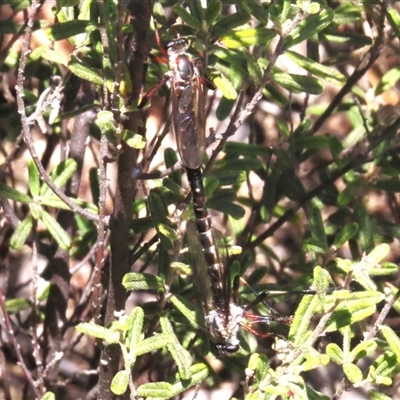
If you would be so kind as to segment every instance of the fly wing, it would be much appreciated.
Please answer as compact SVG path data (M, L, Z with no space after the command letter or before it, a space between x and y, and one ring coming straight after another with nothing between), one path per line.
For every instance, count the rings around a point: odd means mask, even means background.
M218 252L220 266L221 286L222 287L224 303L223 308L226 312L225 317L227 322L229 318L230 305L231 299L231 284L230 269L229 256L226 242L225 238L219 230L213 228L213 233L216 247Z
M173 117L175 134L178 148L183 164L188 168L195 169L200 167L202 162L204 151L205 134L204 103L200 80L196 78L183 89L179 95L173 92Z
M192 220L187 223L187 238L190 256L192 263L194 281L194 285L197 295L204 307L205 315L208 315L209 311L209 304L211 304L213 295L211 287L211 282L208 273L208 266L204 257L203 250L198 237L196 225Z

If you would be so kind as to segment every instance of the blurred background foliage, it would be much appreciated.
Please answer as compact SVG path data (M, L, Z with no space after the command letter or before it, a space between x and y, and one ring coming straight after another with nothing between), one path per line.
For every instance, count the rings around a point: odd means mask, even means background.
M398 397L398 376L400 361L398 282L400 202L399 149L400 6L394 1L239 1L62 0L54 1L1 1L0 21L1 251L1 391L4 399L55 398L59 399L170 398L176 396L205 398L288 399L389 399ZM230 248L232 273L246 278L239 291L239 304L248 305L262 291L289 291L257 305L252 313L268 317L272 307L285 317L293 316L290 324L260 323L240 332L241 351L219 358L210 340L192 281L185 236L185 223L193 218L188 184L171 134L170 85L162 85L142 111L137 108L139 96L157 84L169 68L162 49L177 36L189 39L191 57L202 56L204 75L215 84L216 90L208 90L206 110L207 151L203 167L207 204L214 226L223 233ZM311 288L315 294L298 293Z

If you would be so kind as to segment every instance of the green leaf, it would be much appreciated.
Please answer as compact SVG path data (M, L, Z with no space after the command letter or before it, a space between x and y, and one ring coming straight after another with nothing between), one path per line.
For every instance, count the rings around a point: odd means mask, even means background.
M73 158L69 158L59 163L55 168L54 168L50 174L50 179L53 181L54 185L60 188L65 185L75 172L77 168L77 163ZM54 196L54 194L47 184L43 184L40 191L40 195L43 197Z
M272 30L263 28L247 28L243 29L237 29L232 31L228 31L224 35L220 36L219 40L228 48L233 49L243 48L243 47L247 48L250 46L261 44L264 44L273 39L277 34L276 30Z
M376 267L376 265L382 261L390 252L390 247L387 243L382 243L377 246L368 254L364 257L363 258L361 262L364 265L369 269Z
M220 76L215 78L213 81L216 86L221 92L223 96L227 99L231 100L235 100L237 97L237 93L234 87L230 81L222 75Z
M129 370L121 370L123 371L118 371L117 373L112 380L111 385L111 390L114 394L119 395L123 395L126 391L128 387L129 381Z
M339 231L335 237L334 241L334 245L338 248L342 247L346 242L355 237L355 236L358 232L359 227L357 223L353 222L347 224Z
M326 354L330 357L332 361L339 365L341 365L343 363L344 359L344 355L342 350L338 345L334 343L330 343L326 348Z
M52 392L46 392L41 398L41 400L56 400L56 397L54 393Z
M375 375L382 377L390 377L394 375L399 369L399 361L395 354L390 351L386 351L378 357L373 363L371 367L375 367Z
M193 362L193 360L189 352L180 344L173 331L172 327L170 323L167 318L161 315L160 323L163 333L170 334L174 337L171 344L167 346L168 350L171 354L178 368L180 379L185 380L190 379L190 367Z
M158 334L154 336L145 339L136 345L132 353L136 357L162 348L167 346L172 343L173 339L174 339L174 335L170 334L162 334Z
M10 245L12 249L17 250L21 249L25 242L33 227L33 220L31 216L27 216L17 227L14 232L10 239Z
M219 121L222 121L226 119L229 115L235 103L235 101L234 100L230 100L224 97L222 97L217 108L216 112L216 116Z
M31 308L31 303L26 299L21 298L18 298L14 299L10 299L5 301L6 311L7 309L8 314L12 314L20 312Z
M78 20L73 20L65 22L59 23L54 24L50 27L45 30L47 37L51 40L55 40L55 41L69 38L69 37L78 35L87 32L93 31L97 29L96 25L90 21Z
M393 400L393 397L390 397L386 395L380 391L374 390L369 390L368 393L368 399L371 400Z
M197 19L189 13L179 4L175 4L173 7L173 11L180 17L181 17L184 22L190 27L196 30L201 30L202 26L201 21Z
M310 15L304 20L299 23L290 33L285 40L284 44L283 49L286 50L295 45L301 43L310 38L327 27L333 20L334 15L330 7L322 10L319 14L315 15Z
M199 21L203 22L204 20L204 11L202 7L203 3L201 0L193 0L189 2L189 10L192 16L196 18Z
M34 164L33 160L30 160L28 164L28 168L29 186L31 194L35 197L39 195L40 187L40 175L35 164Z
M168 399L174 396L172 389L172 384L165 382L153 382L151 383L147 383L142 385L138 387L136 394L138 397L142 397L146 398L150 397L156 399Z
M68 63L68 59L62 53L52 49L46 47L41 54L41 55L43 59L55 64L60 64L66 67L67 67Z
M93 323L81 323L76 326L76 330L79 332L89 336L104 340L109 344L114 343L118 343L119 339L119 332L113 331L107 328L97 325Z
M400 38L400 15L398 11L393 7L388 7L386 14L387 19L391 27L396 35L399 40Z
M31 198L27 195L17 190L12 188L1 182L0 183L0 197L4 197L17 202L27 204L31 202Z
M381 326L381 331L389 346L400 362L400 340L397 334L388 326Z
M352 361L356 361L360 359L361 358L369 356L373 354L377 348L377 344L375 340L365 340L357 345L350 353L350 355L349 359Z
M225 17L222 17L212 28L212 35L218 36L225 33L233 30L247 23L251 18L250 14L244 11L240 11Z
M289 340L294 343L295 347L305 342L309 335L308 329L311 319L314 314L316 309L320 306L320 300L319 296L313 295L304 295L297 309L292 322L288 336Z
M279 84L285 88L296 93L300 93L303 92L316 95L322 93L323 87L321 83L315 78L304 75L290 74L283 72L272 72L272 78L275 82Z
M323 40L328 42L335 43L342 45L354 47L355 49L364 47L365 46L369 46L373 43L370 37L352 32L340 33L328 33L324 32L320 34L321 41ZM345 55L339 56L335 59L330 59L330 64L336 64L340 60L344 59L345 60L351 59L354 56L350 55L344 54Z
M95 123L98 127L100 129L101 133L105 135L109 141L115 145L117 144L116 137L116 128L114 119L114 115L111 111L103 110L99 111L96 117Z
M164 291L164 283L163 279L162 279L157 276L151 274L145 273L141 273L131 272L133 273L128 273L124 275L122 284L127 291L148 290L154 290L160 292Z
M314 203L313 201L308 204L307 210L309 225L311 233L312 238L318 241L323 247L326 252L328 247L327 239L321 213L318 207Z
M212 25L219 16L221 12L222 6L222 5L221 1L217 0L212 0L207 3L207 8L205 11L204 18L208 25Z
M349 381L353 383L357 383L361 381L363 379L363 375L362 372L359 367L358 368L355 364L349 363L345 363L343 366L343 370L346 376L349 380Z
M177 376L175 381L172 386L173 395L175 396L185 391L190 387L194 386L205 379L206 379L209 373L208 367L205 364L200 363L192 365L189 370L190 379L184 382L181 381L179 376Z
M284 53L298 65L303 68L307 71L324 80L334 85L339 86L343 86L346 81L346 77L342 74L336 70L329 67L323 65L314 61L309 58L305 57L298 53L290 50L289 50Z
M95 85L102 86L104 81L102 75L98 71L93 68L89 67L74 56L71 56L71 59L68 65L69 70L78 77L90 82L94 83Z
M156 228L159 224L168 224L168 213L166 205L163 202L163 200L160 195L156 190L151 190L150 194L148 197L147 201L150 211L153 222Z
M128 352L133 353L136 345L141 338L142 331L144 319L144 313L143 309L139 307L135 307L131 312L128 318L128 328L127 337L125 342Z
M44 210L42 210L40 214L40 219L46 227L51 235L60 247L64 250L68 250L71 246L71 239L69 235L62 227L57 221L57 220Z
M173 305L177 308L188 321L194 330L201 328L205 330L206 328L203 313L191 303L181 296L177 295L171 295L170 300Z
M141 135L135 133L129 130L125 129L124 131L123 129L122 137L123 139L129 147L137 149L144 149L146 146L146 139Z

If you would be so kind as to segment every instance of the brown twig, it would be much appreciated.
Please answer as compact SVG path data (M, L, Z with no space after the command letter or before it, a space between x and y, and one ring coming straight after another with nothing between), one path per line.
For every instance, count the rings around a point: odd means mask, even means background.
M99 216L88 211L78 206L53 183L43 165L36 151L33 141L30 128L30 121L26 115L23 89L24 87L25 75L24 75L28 57L31 51L30 48L30 42L32 34L32 30L35 16L42 3L38 1L34 1L32 4L26 30L23 40L22 49L18 71L16 88L18 111L21 116L21 123L24 140L35 164L43 180L58 197L74 212L90 220L97 222L99 221Z

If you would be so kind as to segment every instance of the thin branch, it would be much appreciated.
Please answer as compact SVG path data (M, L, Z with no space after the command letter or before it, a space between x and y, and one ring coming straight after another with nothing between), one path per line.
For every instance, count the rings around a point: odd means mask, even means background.
M53 183L43 165L36 151L33 141L30 128L30 122L26 115L23 90L25 78L24 74L27 62L28 56L31 52L30 47L34 17L42 4L38 1L33 1L31 8L26 31L24 36L18 72L16 89L17 99L18 111L21 116L22 129L24 140L35 164L43 180L58 197L74 212L90 220L97 222L99 221L99 216L88 211L78 206Z
M35 395L36 399L41 398L41 394L33 378L31 373L27 367L23 358L21 351L20 346L16 339L15 333L12 326L6 307L5 300L5 296L0 288L0 307L2 314L3 319L5 326L5 331L9 341L12 345L16 354L17 359L19 364L22 369L25 376Z

